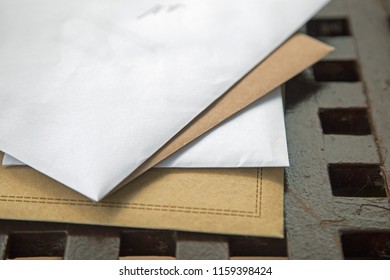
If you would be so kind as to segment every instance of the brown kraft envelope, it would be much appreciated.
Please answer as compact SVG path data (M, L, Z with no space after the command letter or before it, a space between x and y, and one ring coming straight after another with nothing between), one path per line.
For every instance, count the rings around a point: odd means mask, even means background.
M128 187L119 190L110 196L97 203L90 200L43 174L27 166L7 167L0 166L0 219L60 222L141 228L164 229L211 233L234 234L258 236L283 237L283 168L213 169L151 169L131 182Z

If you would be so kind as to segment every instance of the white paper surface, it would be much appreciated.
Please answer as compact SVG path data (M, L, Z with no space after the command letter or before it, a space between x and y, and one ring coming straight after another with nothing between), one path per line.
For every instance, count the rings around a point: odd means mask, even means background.
M3 167L4 166L18 166L25 165L24 163L18 160L10 155L6 154L4 154L2 162Z
M211 168L256 167L280 167L289 165L286 137L285 133L283 103L280 88L265 96L244 110L203 135L169 157L156 167L168 167L183 168L187 167L200 168Z
M286 139L284 122L283 105L281 93L281 89L278 88L244 110L202 136L157 165L156 167L167 168L173 167L178 168L213 168L254 167L276 167L289 165ZM6 154L3 158L3 165L7 166L24 165L24 164L11 156Z
M221 0L156 1L100 0L0 0L0 104L0 150L10 154L31 166L94 200L101 199L197 115L286 39L328 1L324 0L248 0L244 2Z

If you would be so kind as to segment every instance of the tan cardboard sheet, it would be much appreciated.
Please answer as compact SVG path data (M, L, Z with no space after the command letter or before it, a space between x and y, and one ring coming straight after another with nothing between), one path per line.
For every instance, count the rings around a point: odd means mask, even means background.
M135 171L120 185L115 190L129 182L170 155L212 128L246 107L274 89L287 81L331 52L334 48L317 40L303 34L299 34L292 37L260 64L249 73L225 94L210 106L164 146Z
M94 202L29 167L21 166L17 167L0 167L0 218L5 219L64 222L76 223L163 229L171 229L200 232L278 237L283 237L283 168L217 169L151 169L130 183L128 187L123 188L99 203Z

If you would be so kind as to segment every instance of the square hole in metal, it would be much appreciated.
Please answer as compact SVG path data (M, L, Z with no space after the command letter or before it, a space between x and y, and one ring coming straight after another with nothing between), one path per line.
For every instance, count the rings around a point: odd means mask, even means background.
M315 80L321 82L355 82L360 81L360 76L357 62L353 60L349 61L323 61L319 62L313 66L313 72Z
M349 24L347 19L313 19L315 20L310 20L307 24L307 33L312 36L350 36L351 34Z
M267 257L272 258L287 257L287 244L286 239L268 238L259 237L239 236L229 236L228 240L229 248L229 253L231 258L242 257Z
M319 115L323 132L325 134L353 135L367 135L371 134L371 130L369 120L368 113L366 108L339 108L331 109L321 108L319 111Z
M365 232L341 232L341 239L344 257L345 259L378 260L390 260L390 231L369 231Z
M43 257L63 257L65 249L67 236L66 232L16 232L10 234L7 246L6 254L6 258L11 259L20 258Z
M390 16L388 16L388 20L389 32L390 30Z
M380 166L372 164L329 164L328 169L333 196L354 197L386 197L385 183Z
M169 231L151 231L147 230L145 231L139 230L141 231L126 231L121 234L120 249L120 257L139 256L169 256L174 257L176 248L176 236L175 232Z

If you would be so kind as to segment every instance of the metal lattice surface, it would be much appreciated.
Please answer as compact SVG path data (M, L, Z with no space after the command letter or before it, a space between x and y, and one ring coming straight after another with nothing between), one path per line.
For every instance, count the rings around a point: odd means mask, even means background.
M286 169L285 196L285 209L286 239L280 239L186 233L173 231L162 231L53 223L0 220L0 259L35 257L75 259L111 259L156 256L163 258L190 259L224 259L246 257L287 258L294 259L390 259L390 215L389 190L386 178L390 178L390 159L388 155L390 142L390 0L334 0L301 30L336 47L336 51L322 61L289 82L286 87L286 124L291 167Z
M386 7L390 3L383 1L352 0L348 1L334 1L319 13L306 27L308 33L321 39L336 47L336 51L299 77L288 83L286 98L286 117L291 165L286 171L286 227L289 257L295 259L390 258L390 222L389 191L386 181L390 173L390 161L387 155L390 144L390 115L388 110L390 103L390 29Z

